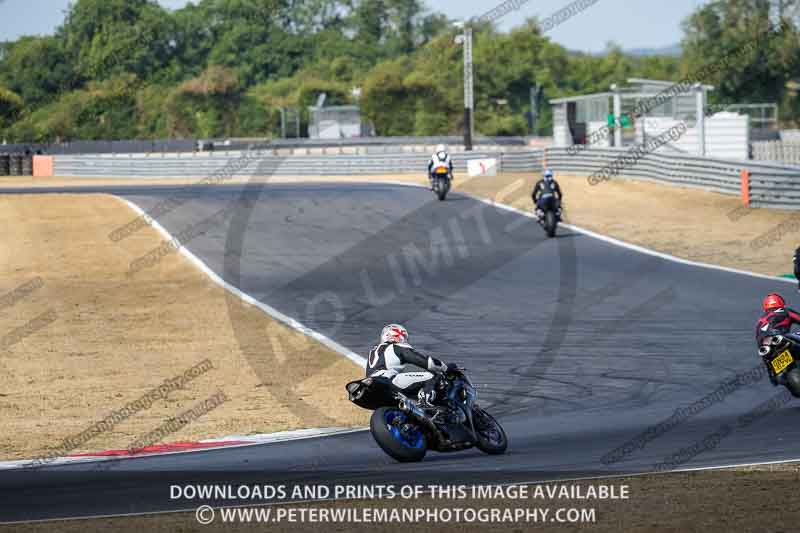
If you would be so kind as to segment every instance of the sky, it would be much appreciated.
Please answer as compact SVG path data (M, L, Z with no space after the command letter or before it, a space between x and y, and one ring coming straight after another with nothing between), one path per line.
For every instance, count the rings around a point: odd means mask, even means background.
M608 42L614 41L625 49L642 48L658 48L678 43L683 35L681 23L686 17L705 2L701 0L598 0L592 6L552 29L548 34L554 41L571 50L594 52L604 51ZM39 35L50 34L63 21L64 11L71 0L0 0L0 41L13 40L22 35ZM537 16L542 20L569 4L568 0L516 0L518 5L525 1L517 10L511 12L498 22L501 29L508 29L523 22L527 17ZM425 0L429 9L442 12L453 18L467 18L483 14L499 4L501 0ZM158 0L162 5L170 9L181 8L188 0Z

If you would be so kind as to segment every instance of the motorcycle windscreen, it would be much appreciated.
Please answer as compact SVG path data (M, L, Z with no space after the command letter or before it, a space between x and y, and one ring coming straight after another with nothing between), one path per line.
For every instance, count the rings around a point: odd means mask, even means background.
M380 407L390 405L393 401L393 391L391 383L388 379L382 378L365 378L365 379L351 382L346 385L349 400L360 407L370 410L374 410Z

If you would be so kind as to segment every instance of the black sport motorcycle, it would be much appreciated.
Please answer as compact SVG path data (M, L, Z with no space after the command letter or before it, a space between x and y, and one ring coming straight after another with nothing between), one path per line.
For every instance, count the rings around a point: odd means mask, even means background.
M440 201L444 201L450 189L452 177L448 168L442 164L433 169L430 177L432 189Z
M346 387L350 401L363 408L373 411L370 422L370 432L383 451L399 462L415 462L423 459L428 449L443 452L457 451L475 447L487 454L504 454L508 443L504 430L492 416L477 405L475 389L464 370L459 368L439 377L439 388L444 392L443 399L432 406L421 406L418 401L407 396L408 390L404 391L393 385L390 379L382 377L370 377L348 383Z
M555 237L558 223L561 219L561 207L554 193L547 192L542 195L537 205L537 218L539 223L544 229L549 238Z
M793 339L782 335L775 335L765 338L759 348L759 352L766 366L771 381L775 386L782 385L786 387L794 397L800 397L800 365L797 364L800 357L800 343Z

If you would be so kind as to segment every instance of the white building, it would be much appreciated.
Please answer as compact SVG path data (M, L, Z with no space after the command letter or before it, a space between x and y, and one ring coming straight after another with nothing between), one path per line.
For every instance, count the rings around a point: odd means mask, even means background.
M750 119L748 115L735 112L708 113L707 95L713 86L634 78L630 78L625 89L612 84L609 92L554 99L549 101L553 108L554 147L565 147L578 144L596 147L622 147L645 143L648 139L679 127L683 134L655 150L661 153L680 153L728 159L749 159Z

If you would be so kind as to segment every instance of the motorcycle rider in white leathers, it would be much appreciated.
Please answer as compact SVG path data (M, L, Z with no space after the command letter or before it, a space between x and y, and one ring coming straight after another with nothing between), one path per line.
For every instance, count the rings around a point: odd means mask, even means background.
M440 166L444 166L448 168L449 174L452 180L453 174L453 164L449 154L444 144L437 145L434 153L433 153L428 165L428 171L431 190L433 190L433 169L434 169Z
M449 364L435 358L423 355L412 347L408 342L409 337L406 328L398 324L389 324L383 328L380 338L380 343L370 350L366 370L367 377L382 377L388 379L396 387L405 391L413 391L419 388L418 397L420 404L426 407L431 407L436 398L436 388L444 388L440 376L448 371L458 368L453 364ZM408 364L420 367L427 371L421 372L403 372Z

